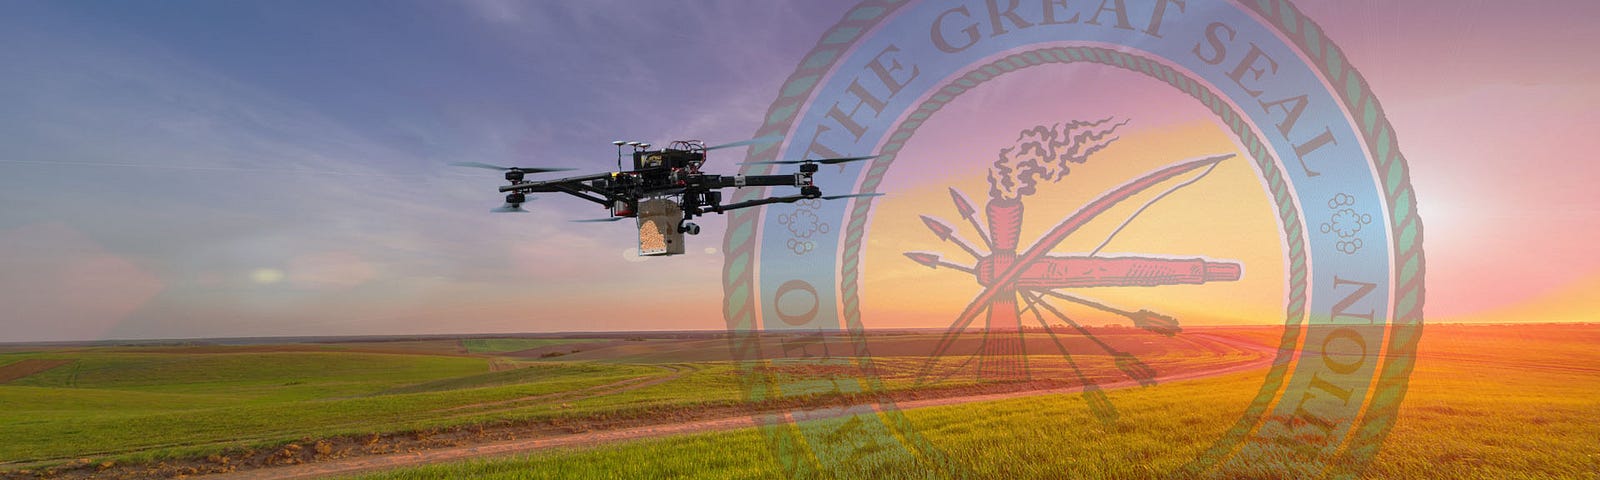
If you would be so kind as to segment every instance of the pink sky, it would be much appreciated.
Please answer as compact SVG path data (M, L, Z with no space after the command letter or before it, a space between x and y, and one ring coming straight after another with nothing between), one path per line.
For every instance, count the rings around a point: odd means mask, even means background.
M1600 235L1600 195L1595 195L1595 182L1600 180L1600 163L1591 160L1600 147L1600 67L1589 47L1600 43L1600 31L1591 24L1600 14L1600 2L1403 2L1362 0L1333 2L1301 2L1301 9L1318 21L1364 75L1383 104L1407 158L1426 231L1428 294L1426 314L1435 321L1470 318L1480 312L1531 303L1583 301L1568 308L1600 313L1600 299L1545 298L1577 282L1592 282L1600 272L1600 256L1592 244Z
M714 142L747 139L801 57L854 2L529 2L474 0L393 7L390 16L355 15L361 4L300 3L263 16L243 2L92 8L61 2L10 2L18 14L0 17L0 59L16 68L0 84L0 239L0 305L10 306L0 341L75 339L723 328L721 248L724 219L711 217L684 257L643 261L627 255L632 233L626 225L575 225L565 221L601 213L573 199L541 199L532 215L504 218L483 213L497 202L492 178L447 169L447 162L536 163L598 171L611 168L611 140L699 138ZM1600 259L1591 243L1600 236L1600 163L1590 158L1600 145L1600 62L1591 51L1600 41L1600 2L1586 0L1522 2L1476 0L1306 0L1295 3L1338 44L1378 95L1408 160L1426 233L1428 321L1598 320ZM722 171L743 151L714 156L711 168Z

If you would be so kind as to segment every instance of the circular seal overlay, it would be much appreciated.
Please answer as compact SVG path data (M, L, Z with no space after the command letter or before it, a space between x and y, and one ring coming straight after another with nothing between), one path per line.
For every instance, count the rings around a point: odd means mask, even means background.
M1406 387L1422 325L1423 259L1415 198L1391 127L1364 81L1318 27L1285 0L1113 0L1074 2L973 1L861 2L828 31L785 83L757 135L783 135L785 143L751 148L748 161L879 154L874 161L825 167L815 180L827 193L878 192L889 176L957 167L899 155L951 104L996 82L1062 66L1101 68L1141 76L1177 95L1226 131L1237 152L1202 152L1134 174L1060 218L1023 207L1051 182L1099 167L1092 158L1139 118L1062 118L1022 134L1014 147L973 163L988 170L988 196L977 201L952 188L953 207L982 241L970 270L979 291L946 332L936 348L958 345L974 323L984 326L980 373L1028 377L1026 363L992 361L1017 348L999 339L1052 312L1043 294L1124 315L1138 328L1169 335L1181 330L1173 317L1078 298L1072 287L1139 287L1233 281L1277 273L1228 259L1100 255L1105 244L1083 252L1057 252L1057 246L1102 213L1140 206L1139 195L1161 198L1201 181L1224 161L1249 165L1273 210L1281 256L1283 337L1256 393L1235 423L1174 474L1182 476L1351 477L1368 464L1392 424ZM790 476L872 474L871 465L913 465L935 477L964 476L962 468L916 431L886 393L885 367L871 355L863 309L862 270L875 198L841 202L809 202L732 212L725 244L725 315L735 356L743 366L747 399L787 406L784 411L757 416L769 446ZM1142 360L1101 342L1122 373L1144 385L1155 381ZM1103 421L1115 421L1115 408L1093 382L1080 382L1089 405ZM907 252L908 260L935 268L951 265L933 252ZM926 227L948 242L956 226L928 217ZM743 189L733 201L764 197L762 189ZM931 359L916 377L927 380L940 364ZM743 174L771 173L771 166L747 166Z

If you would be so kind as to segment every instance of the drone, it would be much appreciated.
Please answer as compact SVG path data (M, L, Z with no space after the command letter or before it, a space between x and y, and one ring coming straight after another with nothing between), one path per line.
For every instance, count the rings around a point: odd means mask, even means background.
M452 165L502 171L508 184L497 188L505 196L503 205L490 211L500 213L527 213L521 205L535 199L531 193L564 193L599 205L609 210L608 217L574 221L581 222L611 222L634 218L638 228L639 256L665 256L685 253L684 235L698 235L702 228L691 221L697 216L765 205L815 199L830 200L878 196L882 193L825 195L812 179L821 166L868 160L877 156L747 162L740 165L799 165L798 171L790 174L762 175L719 175L702 172L708 152L725 148L777 142L781 138L766 137L708 147L699 140L673 141L666 148L651 150L651 144L635 141L616 141L618 171L546 180L528 180L531 175L573 170L568 168L508 167L476 162L460 162ZM722 189L748 187L796 187L799 193L724 204ZM631 148L632 170L622 170L625 148Z

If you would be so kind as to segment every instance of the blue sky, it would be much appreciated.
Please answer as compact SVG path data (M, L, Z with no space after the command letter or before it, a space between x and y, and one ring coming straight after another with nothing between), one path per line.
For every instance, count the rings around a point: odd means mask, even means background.
M690 316L716 328L715 305L655 317L675 325L610 320L640 313L582 314L612 297L592 284L651 290L641 300L719 295L720 256L700 252L647 267L625 260L631 234L624 225L573 225L564 220L604 215L597 207L566 199L542 199L532 215L506 218L486 214L496 203L494 174L446 167L457 160L606 169L615 161L611 140L701 138L715 142L749 138L775 87L833 17L800 13L783 3L625 2L196 2L9 2L0 25L4 74L0 81L0 182L0 223L9 270L2 283L18 315L0 340L484 330L505 331L617 328L681 328ZM531 309L525 318L475 319L480 308L505 316L506 305L521 302ZM75 261L92 274L28 278L23 270L62 270ZM716 233L699 238L698 249L721 246ZM801 1L807 7L839 12L843 6ZM119 304L88 309L83 302Z
M340 1L293 2L177 1L164 2L10 1L0 5L0 234L0 303L9 306L0 341L69 339L721 328L721 259L722 219L712 217L685 257L636 262L624 255L633 242L627 224L575 225L565 221L605 213L576 199L541 198L526 217L493 217L495 175L445 166L458 160L608 170L614 160L611 140L703 139L714 143L748 138L796 62L854 1ZM1565 128L1596 126L1593 45L1592 2L1545 2L1546 8L1501 7L1499 2L1363 2L1300 2L1350 54L1384 100L1410 158L1430 227L1430 270L1454 276L1482 270L1477 255L1525 247L1567 257L1564 273L1520 272L1530 286L1509 296L1518 302L1595 276L1600 263L1568 236L1600 231L1595 204L1572 174L1537 173L1514 206L1473 193L1494 188L1509 165L1459 145L1498 132L1450 109L1483 103L1483 118L1549 117ZM1541 152L1522 161L1529 172L1570 171L1585 146L1530 126L1495 153ZM1471 300L1491 287L1430 285L1434 301ZM1515 206L1524 201L1558 205L1557 218L1528 220ZM1512 98L1534 98L1549 104L1535 108ZM1489 231L1478 224L1505 221L1509 227ZM719 155L731 165L742 151Z

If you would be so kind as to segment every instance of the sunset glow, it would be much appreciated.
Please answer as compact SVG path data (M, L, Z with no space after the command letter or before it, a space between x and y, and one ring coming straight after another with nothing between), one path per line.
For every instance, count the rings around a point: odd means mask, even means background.
M372 16L356 4L255 5L196 2L91 7L59 2L10 2L0 32L8 74L0 78L0 226L0 303L15 306L0 341L229 336L722 329L723 217L710 217L685 257L650 259L635 257L629 225L567 223L602 211L573 199L551 198L530 204L534 214L504 218L487 214L497 180L446 166L456 160L614 170L612 140L748 139L800 58L851 2L607 6L479 1L401 3ZM1600 211L1590 185L1600 171L1586 156L1599 148L1600 72L1583 49L1600 39L1584 20L1600 13L1592 2L1546 2L1554 8L1517 9L1490 2L1366 2L1298 2L1370 81L1403 147L1426 231L1428 322L1593 322L1600 300L1582 293L1600 279L1600 260L1590 244L1600 233ZM900 155L874 205L863 269L867 328L940 327L975 293L972 277L916 265L903 252L939 252L958 263L971 263L959 249L934 237L918 216L942 217L971 241L975 234L952 208L947 190L954 187L981 204L986 193L985 165L1025 127L1116 116L1129 120L1116 143L1027 201L1023 245L1077 206L1129 177L1181 159L1242 150L1198 104L1145 77L1107 68L1051 66L1002 78L960 99L930 121ZM1252 164L1242 156L1146 212L1106 247L1111 252L1234 259L1246 266L1240 282L1078 292L1107 302L1163 310L1192 325L1283 322L1284 255L1277 221ZM1121 206L1068 240L1056 253L1090 250L1148 197ZM743 151L715 151L706 169L732 172Z

